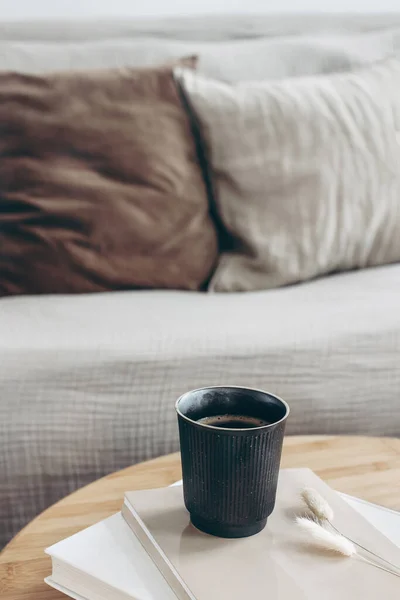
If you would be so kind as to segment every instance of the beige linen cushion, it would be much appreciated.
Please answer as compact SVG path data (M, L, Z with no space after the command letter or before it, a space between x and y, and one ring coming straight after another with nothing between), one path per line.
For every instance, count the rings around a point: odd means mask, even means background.
M207 79L186 70L178 70L177 74L200 124L214 174L215 198L222 222L234 241L234 249L223 254L210 285L212 291L230 291L268 289L338 271L400 261L400 149L397 132L400 128L400 61L392 59L358 72L232 85Z

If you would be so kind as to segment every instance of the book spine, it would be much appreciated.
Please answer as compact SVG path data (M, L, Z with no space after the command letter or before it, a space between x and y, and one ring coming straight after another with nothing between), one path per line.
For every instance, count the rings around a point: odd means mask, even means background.
M128 525L139 540L143 547L154 563L168 584L179 600L197 600L181 578L179 574L168 559L144 523L131 505L124 502L121 513L123 517Z

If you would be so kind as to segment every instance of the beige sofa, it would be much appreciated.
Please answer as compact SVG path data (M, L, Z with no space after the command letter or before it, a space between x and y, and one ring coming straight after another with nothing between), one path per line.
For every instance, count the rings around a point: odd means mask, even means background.
M292 407L287 433L348 433L400 436L400 264L328 277L305 284L270 291L242 294L218 294L154 291L139 291L76 296L11 297L0 300L0 546L41 509L74 489L113 470L178 448L174 401L185 390L206 385L229 383L267 389L285 398ZM385 56L400 47L400 16L248 18L73 24L0 24L0 59L2 68L36 72L51 69L157 63L174 56L199 53L201 70L217 77L224 73L227 79L271 78L350 68Z

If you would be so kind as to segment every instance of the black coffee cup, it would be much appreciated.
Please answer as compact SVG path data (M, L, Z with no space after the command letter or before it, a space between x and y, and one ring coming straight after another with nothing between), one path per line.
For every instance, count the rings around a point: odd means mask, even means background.
M216 386L189 391L179 398L176 404L179 427L183 477L184 500L193 525L204 532L221 537L236 538L251 536L262 530L274 508L285 425L289 412L289 407L284 401L273 395L264 391L233 386Z

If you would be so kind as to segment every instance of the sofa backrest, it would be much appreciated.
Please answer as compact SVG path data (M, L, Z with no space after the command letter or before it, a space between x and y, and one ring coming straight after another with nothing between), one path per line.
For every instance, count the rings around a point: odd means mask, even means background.
M400 15L346 16L335 15L232 17L142 19L129 21L55 22L30 22L0 23L0 69L36 73L52 70L125 66L146 66L159 64L169 60L195 54L200 57L199 71L209 76L230 81L286 77L344 70L382 59L394 53L400 54Z
M109 39L132 39L140 37L154 37L185 40L216 41L244 39L262 37L299 35L325 32L329 31L350 33L381 30L400 27L400 12L396 13L368 14L292 14L276 15L272 14L252 15L228 15L171 18L142 18L126 20L62 21L42 21L0 22L0 41L53 41L57 42L76 41L91 41Z

